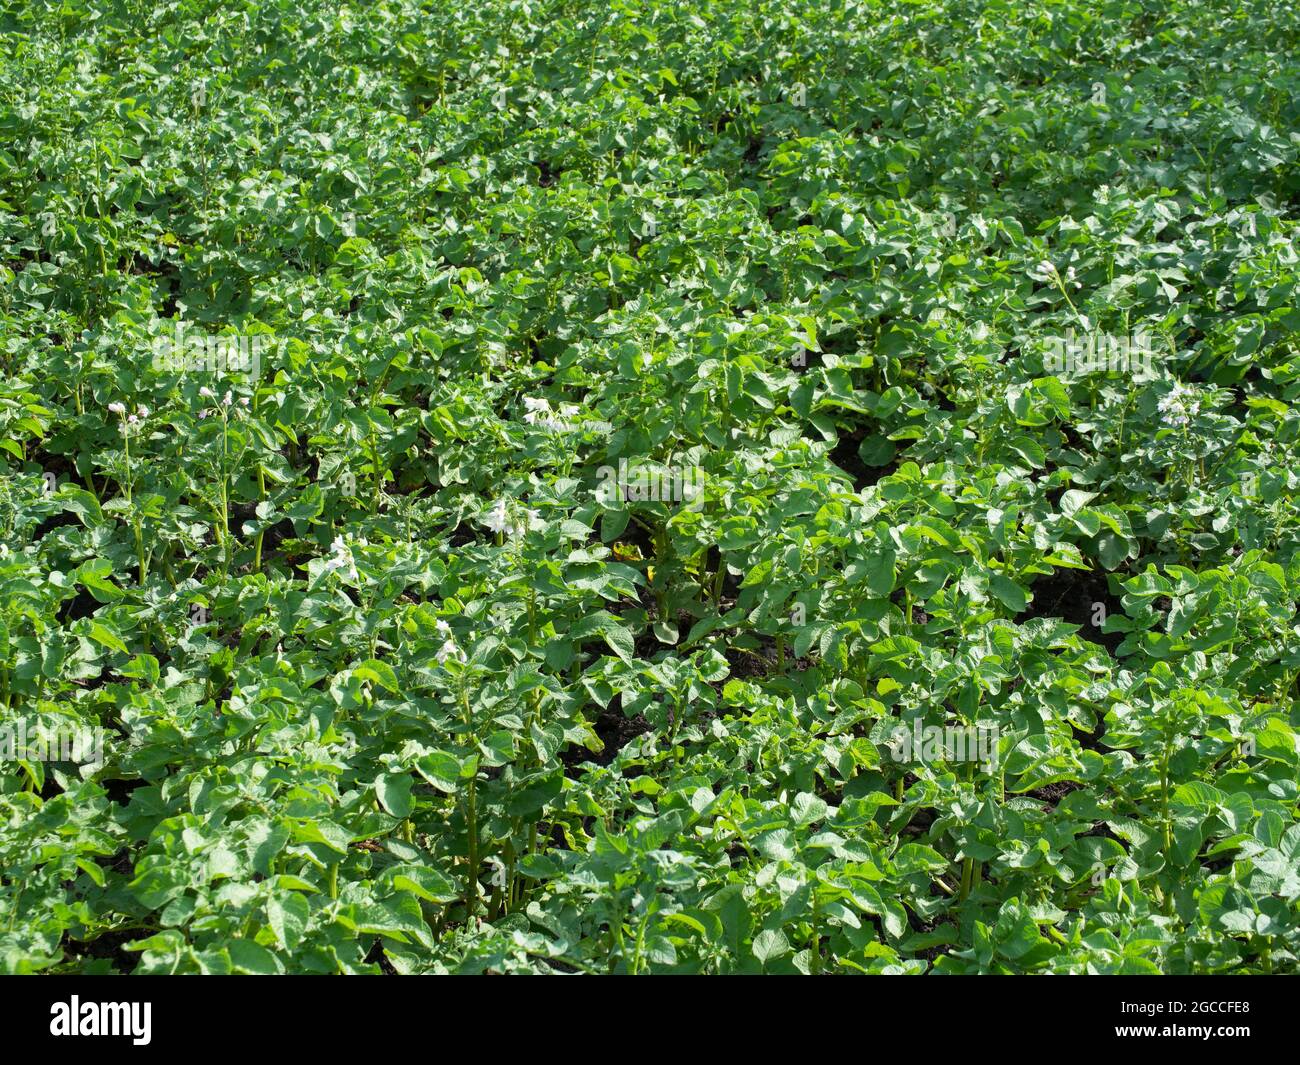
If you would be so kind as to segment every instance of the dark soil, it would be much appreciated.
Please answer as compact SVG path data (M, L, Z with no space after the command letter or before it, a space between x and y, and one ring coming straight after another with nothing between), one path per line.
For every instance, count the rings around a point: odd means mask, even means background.
M377 939L365 959L366 963L378 965L384 975L398 975L397 971L387 957L384 951L381 940Z
M585 762L590 762L602 766L609 765L621 750L633 739L650 731L650 724L641 714L628 717L623 714L621 707L621 698L616 696L597 718L592 728L605 746L598 754L581 747L572 746L560 752L560 758L567 768L573 769Z
M1047 784L1026 793L1027 795L1054 806L1063 798L1072 792L1080 789L1083 785L1072 781L1060 781Z
M1081 626L1080 636L1103 646L1113 654L1124 638L1124 633L1105 633L1093 623L1095 604L1103 604L1106 617L1125 615L1119 599L1110 593L1106 571L1090 571L1059 569L1050 574L1037 578L1032 585L1033 600L1025 612L1016 618L1017 622L1038 618L1055 618Z
M901 450L886 466L870 467L864 463L859 455L859 448L862 442L869 434L865 426L850 432L841 431L838 441L830 453L829 460L848 475L853 482L855 492L874 485L883 478L895 472L902 460Z
M120 779L100 780L110 801L124 806L129 803L132 792L138 788L144 786L146 782L141 779L130 780Z
M66 936L62 945L65 953L75 958L96 959L109 959L115 969L122 973L130 973L135 969L140 955L123 950L125 944L148 936L149 932L133 929L127 930L106 932L89 941L82 941Z

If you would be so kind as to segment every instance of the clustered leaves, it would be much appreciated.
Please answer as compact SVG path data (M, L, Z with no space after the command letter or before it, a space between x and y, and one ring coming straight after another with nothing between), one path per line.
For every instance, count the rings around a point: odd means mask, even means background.
M104 729L103 762L0 760L0 972L799 972L940 973L1295 972L1300 951L1300 447L1296 199L1300 186L1300 41L1287 5L1115 0L663 4L640 0L489 0L484 4L27 0L0 9L0 727ZM1065 336L1151 337L1156 374L1062 373L1050 355ZM983 763L898 753L900 729L994 728L997 757ZM155 357L184 332L259 353L255 369ZM602 490L614 469L665 483L698 470L698 496Z

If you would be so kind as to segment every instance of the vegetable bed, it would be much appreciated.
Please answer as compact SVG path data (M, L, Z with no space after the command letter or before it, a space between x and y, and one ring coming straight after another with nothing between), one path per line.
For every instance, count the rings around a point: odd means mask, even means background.
M0 0L0 973L1296 973L1300 941L1300 446L1296 209L1300 180L1300 33L1287 4L1133 0L652 3L644 0L326 3L321 0Z

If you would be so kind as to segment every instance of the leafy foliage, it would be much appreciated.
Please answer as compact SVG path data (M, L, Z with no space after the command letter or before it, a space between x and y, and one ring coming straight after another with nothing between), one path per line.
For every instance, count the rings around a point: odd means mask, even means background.
M657 4L490 0L483 4L29 0L0 3L0 535L0 726L105 730L103 761L0 761L0 972L1077 973L1296 971L1300 941L1300 558L1296 199L1300 186L1300 47L1286 4L1119 0ZM1051 359L1064 337L1149 336L1158 374L1064 373ZM995 729L990 762L898 755L898 729ZM206 363L156 358L184 335L206 338ZM610 470L654 475L645 491L601 491Z

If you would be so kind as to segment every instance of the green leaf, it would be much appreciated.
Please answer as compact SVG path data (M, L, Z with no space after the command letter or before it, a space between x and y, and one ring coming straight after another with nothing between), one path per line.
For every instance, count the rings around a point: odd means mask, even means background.
M412 807L411 790L413 781L408 773L385 773L376 778L375 785L376 795L384 809L395 817L404 818L409 817Z
M294 952L303 941L310 918L310 905L303 895L291 892L275 895L266 902L266 910L268 923L277 940L287 950Z
M352 674L360 680L374 682L389 692L394 694L399 692L399 683L395 672L388 664L374 659L370 659L352 667Z
M449 753L444 751L434 751L417 759L415 763L416 769L427 782L439 790L449 794L453 793L458 789L461 773L461 762Z
M888 465L894 458L897 453L897 449L893 442L881 435L872 435L864 438L859 445L858 452L860 458L865 465L873 467L880 467Z
M1027 593L1021 586L1001 572L991 572L989 578L989 589L1006 608L1016 615L1025 610L1027 605Z
M460 887L440 871L430 867L411 864L401 864L390 869L387 874L394 890L407 892L430 903L440 904L452 901L460 897Z
M104 646L124 654L129 654L129 648L119 637L99 623L92 621L90 627L89 634L92 639Z
M784 956L792 951L790 945L784 933L780 929L762 931L755 936L753 943L753 953L760 963L766 964L770 960Z

